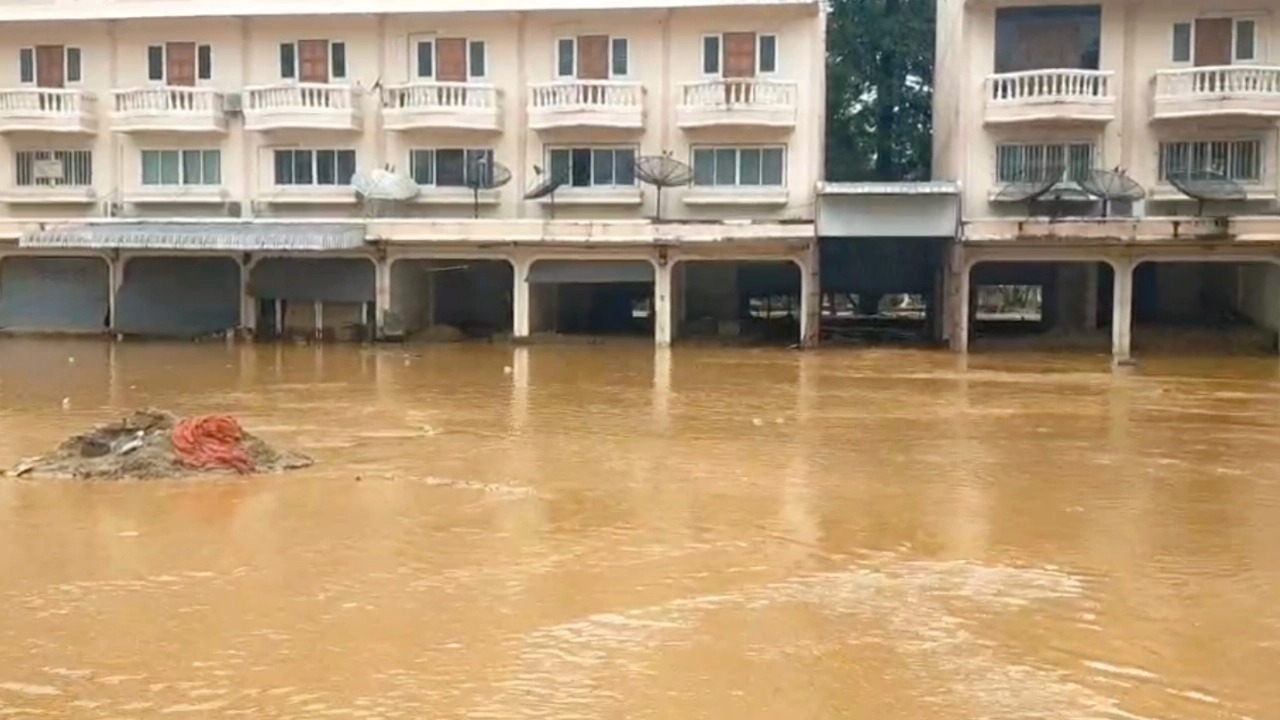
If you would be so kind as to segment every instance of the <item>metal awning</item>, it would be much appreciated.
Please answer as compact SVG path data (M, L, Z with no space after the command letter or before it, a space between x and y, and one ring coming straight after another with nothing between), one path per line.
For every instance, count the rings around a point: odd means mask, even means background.
M527 276L528 282L536 284L594 284L617 283L651 283L654 279L654 266L646 260L539 260L532 265Z
M24 234L19 238L19 247L25 248L235 251L318 251L349 250L364 247L367 230L363 224L343 223L286 223L252 222L217 223L133 222L62 225Z
M931 237L954 238L959 230L961 196L959 184L933 180L929 182L891 182L821 183L818 188L817 231L821 238L892 238Z

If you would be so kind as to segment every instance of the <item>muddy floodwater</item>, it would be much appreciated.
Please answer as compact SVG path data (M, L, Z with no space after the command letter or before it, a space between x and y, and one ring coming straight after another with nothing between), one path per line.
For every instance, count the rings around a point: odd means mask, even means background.
M279 476L117 483L0 479L0 718L696 719L1270 719L1280 717L1280 366L1275 358L1157 359L1113 371L1102 355L972 355L890 350L653 350L645 346L376 348L141 344L12 339L0 341L0 464L6 467L98 422L150 405L181 413L231 413L267 441L313 455L315 467Z

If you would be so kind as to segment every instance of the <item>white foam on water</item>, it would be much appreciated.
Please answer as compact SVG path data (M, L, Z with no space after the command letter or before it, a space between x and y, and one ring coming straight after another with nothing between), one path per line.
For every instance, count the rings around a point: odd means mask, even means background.
M6 690L12 692L30 696L52 696L63 695L62 691L55 687L47 685L13 682L0 682L0 690Z
M1136 667L1117 665L1094 660L1083 660L1083 664L1097 670L1108 673L1147 680L1156 680L1160 679L1158 675L1144 669Z

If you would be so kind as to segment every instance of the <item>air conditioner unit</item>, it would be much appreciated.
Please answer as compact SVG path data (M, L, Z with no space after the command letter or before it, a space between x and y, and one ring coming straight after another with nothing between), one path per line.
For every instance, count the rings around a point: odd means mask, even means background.
M64 179L64 165L62 159L35 159L32 164L32 175L35 180L44 180L56 183Z
M237 115L243 113L243 96L239 93L226 93L223 99L223 109L225 114L230 115Z
M244 209L241 202L235 201L231 201L224 204L225 215L230 218L240 218L244 217Z

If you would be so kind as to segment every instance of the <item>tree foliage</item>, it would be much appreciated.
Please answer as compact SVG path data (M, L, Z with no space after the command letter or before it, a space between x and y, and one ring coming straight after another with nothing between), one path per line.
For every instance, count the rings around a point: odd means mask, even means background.
M931 114L936 0L828 0L828 84L826 178L839 181L928 179L931 160Z

